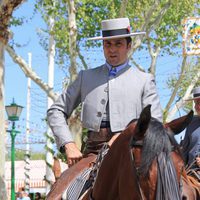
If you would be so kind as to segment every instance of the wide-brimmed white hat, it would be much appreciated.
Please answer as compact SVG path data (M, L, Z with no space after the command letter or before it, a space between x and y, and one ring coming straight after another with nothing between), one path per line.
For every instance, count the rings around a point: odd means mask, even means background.
M191 100L200 99L200 86L195 88L194 88L192 92L193 94L193 98L187 99L187 101Z
M135 32L131 33L130 23L128 18L115 18L117 19L113 19L103 20L101 24L102 26L102 36L90 38L87 40L102 40L111 39L120 38L129 37L137 35L145 34L145 32Z

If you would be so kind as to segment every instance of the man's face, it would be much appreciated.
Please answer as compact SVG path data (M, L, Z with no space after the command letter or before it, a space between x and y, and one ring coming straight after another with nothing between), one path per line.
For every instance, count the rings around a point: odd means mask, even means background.
M128 57L128 53L131 47L131 43L130 42L127 46L127 40L124 38L120 38L116 39L104 40L103 43L104 55L106 59L107 62L111 65L115 67L121 64L125 63Z
M195 105L195 109L198 115L200 116L200 98L195 100L194 99Z

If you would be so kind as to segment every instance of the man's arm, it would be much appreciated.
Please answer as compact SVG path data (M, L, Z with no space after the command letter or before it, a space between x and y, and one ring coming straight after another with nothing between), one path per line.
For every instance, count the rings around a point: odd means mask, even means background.
M162 122L163 121L163 117L162 112L160 101L156 87L155 82L153 75L148 74L146 82L144 87L144 91L142 99L142 104L143 108L150 104L151 104L151 111L152 117L156 118L157 119Z
M82 155L80 151L75 144L71 133L68 126L67 121L68 118L76 107L80 104L81 100L81 90L82 72L80 72L76 80L64 91L54 103L48 110L47 113L47 117L48 123L54 135L58 149L60 150L63 149L66 154L68 161L68 163L71 167L71 163L73 163L82 156Z

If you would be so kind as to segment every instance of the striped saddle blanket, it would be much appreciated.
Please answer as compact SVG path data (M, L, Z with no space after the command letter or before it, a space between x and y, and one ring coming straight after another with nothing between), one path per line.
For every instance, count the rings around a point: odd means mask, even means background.
M93 167L89 168L82 172L79 176L75 178L66 190L65 193L65 197L63 197L63 199L70 200L78 200L80 197L84 187L85 186L88 179L89 179L90 173L91 172L93 168L91 168Z
M64 193L63 197L61 198L68 200L81 200L81 196L90 188L92 187L95 181L98 174L99 169L103 160L109 149L107 144L105 144L100 151L97 156L97 158L95 164L89 168L83 171L80 175L76 177L68 187Z

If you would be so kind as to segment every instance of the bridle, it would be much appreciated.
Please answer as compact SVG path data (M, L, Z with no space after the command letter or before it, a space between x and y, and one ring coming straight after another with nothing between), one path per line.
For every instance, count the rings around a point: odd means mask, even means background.
M133 138L132 143L130 147L130 151L131 159L132 162L130 163L132 163L134 172L136 172L136 181L138 188L138 190L140 194L140 198L141 200L145 200L145 196L140 184L138 167L136 167L135 163L135 159L133 151L132 147L133 148L138 146L141 147L143 146L143 140L134 140Z
M136 181L138 189L140 196L140 200L144 200L146 199L143 191L141 185L140 180L139 176L140 177L139 167L136 166L134 152L134 148L137 147L141 147L142 149L143 145L143 140L135 140L133 137L132 140L130 147L130 153L132 164L133 168L132 166L134 172L136 176ZM180 181L179 188L180 193L182 193L182 180L180 177ZM157 157L157 162L159 168L160 162L158 158ZM175 149L173 145L171 151L175 151ZM182 169L181 171L183 171ZM159 156L160 158L160 155Z

